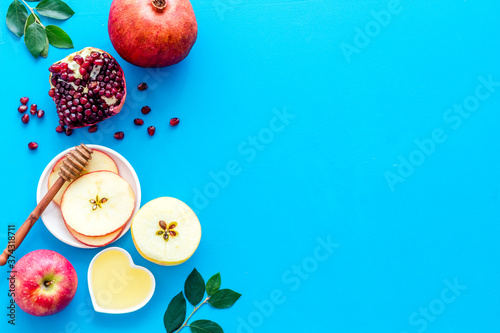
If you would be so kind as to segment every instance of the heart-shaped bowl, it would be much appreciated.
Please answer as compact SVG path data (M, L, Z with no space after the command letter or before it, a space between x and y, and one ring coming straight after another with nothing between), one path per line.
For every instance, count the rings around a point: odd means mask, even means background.
M143 267L135 265L129 253L122 248L116 247L109 247L96 254L90 263L88 270L88 285L92 303L95 311L103 313L116 314L129 313L138 310L147 304L153 295L155 290L155 279L153 274L147 269ZM93 284L94 283L92 274L95 263L97 259L108 251L118 251L125 255L128 260L128 267L132 269L137 269L145 272L150 277L151 287L149 291L144 293L142 300L138 301L137 304L124 308L118 309L110 307L111 308L105 308L99 305L94 291ZM127 280L124 276L126 272L120 270L120 272L114 271L113 275L117 277L106 280L109 289L103 290L106 292L118 293L120 289L120 285L116 286L116 282L120 283ZM137 292L137 288L132 288L135 294ZM126 285L122 290L126 290ZM118 274L122 274L121 278ZM108 267L104 262L103 264Z

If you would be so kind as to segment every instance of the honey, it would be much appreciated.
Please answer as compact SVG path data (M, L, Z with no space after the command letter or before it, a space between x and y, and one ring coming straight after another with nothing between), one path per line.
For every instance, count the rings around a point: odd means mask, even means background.
M91 286L95 301L100 308L107 310L122 310L132 308L139 305L149 298L152 292L153 284L153 279L148 272L142 269L132 267L128 255L118 250L111 249L100 254L95 260L91 268Z

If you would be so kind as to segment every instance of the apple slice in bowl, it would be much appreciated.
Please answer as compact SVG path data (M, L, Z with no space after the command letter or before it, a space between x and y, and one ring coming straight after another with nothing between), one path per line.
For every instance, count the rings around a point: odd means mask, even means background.
M87 236L80 234L74 230L70 227L66 225L68 230L74 238L83 244L88 246L95 247L102 247L107 245L118 239L122 232L125 226L116 231L106 235L102 236Z
M63 194L61 204L61 212L64 222L69 229L81 235L91 237L108 235L117 232L123 228L132 215L135 207L135 196L130 184L116 173L109 171L96 171L81 176L72 182Z
M92 157L85 169L82 173L82 175L91 172L105 170L113 172L119 174L117 166L115 162L110 156L103 152L94 149L93 152ZM55 164L49 176L48 183L48 188L49 190L59 177L59 173L64 157ZM56 204L60 205L63 194L71 182L66 182L61 189L56 195L53 200Z

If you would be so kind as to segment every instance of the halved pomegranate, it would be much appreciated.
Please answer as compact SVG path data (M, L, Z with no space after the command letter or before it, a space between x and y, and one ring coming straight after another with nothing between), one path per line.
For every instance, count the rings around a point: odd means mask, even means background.
M119 113L126 99L126 83L123 71L117 61L106 52L96 48L87 47L80 51L73 53L49 67L51 88L49 93L56 105L60 125L72 129L92 125Z

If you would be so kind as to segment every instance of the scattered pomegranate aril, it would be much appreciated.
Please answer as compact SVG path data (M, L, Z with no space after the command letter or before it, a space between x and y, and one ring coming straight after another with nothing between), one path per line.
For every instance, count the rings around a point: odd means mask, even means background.
M63 126L59 125L60 126L57 126L55 130L56 130L57 133L61 133L65 131L65 128Z
M118 131L120 132L116 132L114 135L114 138L118 140L122 140L124 137L124 133L122 131Z
M28 123L30 118L28 114L25 114L21 119L22 122L26 124Z
M19 113L23 113L27 111L27 106L25 105L21 105L20 107L19 105L18 111Z
M28 147L30 150L34 150L38 148L38 144L35 142L30 142L28 143Z
M42 118L44 115L44 110L40 109L39 111L38 109L37 116L38 118Z
M139 91L143 91L147 89L148 87L147 83L143 83L145 82L141 83L137 86L137 87Z
M74 130L70 128L66 128L65 132L66 136L68 136L72 135L73 131Z
M89 133L94 133L98 130L98 126L97 125L93 125L89 127L88 130Z
M138 118L135 118L137 119L134 119L134 124L140 126L141 126L145 123L144 122L142 119Z
M170 125L173 126L174 126L178 125L180 121L179 118L172 118L170 121Z
M154 126L149 126L147 129L148 134L151 136L153 136L155 134L155 130L156 130Z
M151 109L149 106L143 106L141 110L142 114L146 114L145 115L149 113L150 113Z
M126 84L123 70L114 58L104 51L92 47L88 47L80 51L70 54L65 58L49 67L51 88L49 93L56 105L60 125L68 129L90 126L119 113L126 99Z
M21 104L26 105L28 103L29 99L28 97L24 97L20 98L20 100Z

